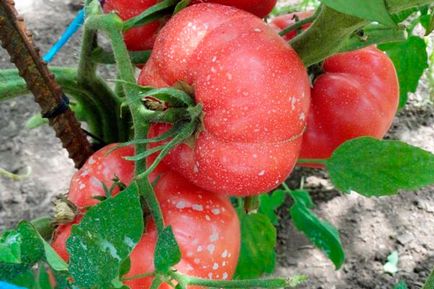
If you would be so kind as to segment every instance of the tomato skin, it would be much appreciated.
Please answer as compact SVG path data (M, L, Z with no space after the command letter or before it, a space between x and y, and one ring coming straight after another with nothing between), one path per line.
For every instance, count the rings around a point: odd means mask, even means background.
M240 225L236 212L227 198L207 192L191 184L172 170L161 174L158 182L155 187L155 192L160 203L166 225L171 225L182 254L182 261L174 267L179 271L192 276L214 279L231 279L235 271L238 260L240 245ZM157 235L153 220L148 219L144 235L130 255L131 263L130 272L125 276L129 277L154 271L153 258ZM66 241L71 234L72 223L58 227L52 246L65 261L69 258L66 248ZM132 289L138 289L151 288L152 277L137 279L124 282ZM159 288L169 288L168 284L163 284ZM78 219L73 223L78 223L80 219Z
M369 136L381 139L390 127L398 108L399 100L399 83L394 65L387 55L373 46L366 48L334 55L325 60L322 67L323 73L315 79L311 93L311 105L310 112L307 118L307 129L303 137L303 142L300 154L301 159L328 159L337 147L346 141L361 136ZM282 29L294 23L294 14L289 14L272 21L274 26ZM310 16L312 12L298 13L300 20ZM285 36L287 41L296 35L290 34ZM310 164L307 166L322 167L315 164ZM303 28L307 29L310 24L306 24Z
M269 27L259 19L246 12L229 7L215 4L197 4L183 10L172 18L158 36L150 60L143 69L138 81L142 85L149 85L159 87L175 85L177 81L185 81L194 88L196 102L203 104L203 130L198 134L193 148L186 145L180 145L170 152L164 162L195 184L207 190L228 195L255 195L271 190L285 180L293 168L298 154L301 141L299 137L305 126L305 119L309 105L309 86L306 72L302 63L294 51ZM163 133L169 126L162 124L154 125L153 135Z
M267 16L272 10L276 4L278 0L193 0L191 4L206 3L213 3L225 5L235 7L244 10L253 14L261 18Z
M136 51L152 49L157 33L166 20L162 19L147 24L140 27L132 28L124 34L124 39L128 49L132 51ZM140 14L144 11L158 2L158 0L106 0L103 6L104 13L112 12L116 12L122 20L127 20Z
M133 177L134 171L134 162L126 160L123 157L135 155L133 146L128 146L116 148L117 144L111 144L101 149L92 155L86 162L81 169L76 172L72 178L68 194L68 199L80 209L92 206L100 202L93 197L100 196L106 196L102 184L104 183L109 190L113 183L113 178L118 177L120 181L126 185L129 185ZM115 195L119 192L119 188L116 187L111 194Z
M160 203L166 225L171 225L183 256L181 262L174 267L180 271L193 276L212 279L231 279L235 271L238 259L240 247L240 224L236 213L228 199L205 191L191 184L172 170L162 175L155 188L156 193ZM131 269L127 277L154 271L153 262L153 254L156 242L156 231L154 223L151 219L147 224L146 232L141 240L131 255ZM124 282L133 289L150 288L152 277ZM166 283L159 288L170 288Z

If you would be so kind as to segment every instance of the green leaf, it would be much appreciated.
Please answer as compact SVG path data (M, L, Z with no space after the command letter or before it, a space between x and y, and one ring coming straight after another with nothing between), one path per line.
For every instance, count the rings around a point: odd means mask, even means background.
M278 224L278 218L276 214L276 209L277 209L284 203L285 199L288 194L287 191L283 190L276 190L270 194L263 194L259 196L260 205L259 208L259 213L261 213L267 216L275 226Z
M428 57L426 49L427 47L424 40L416 36L410 36L407 41L388 44L383 44L378 46L381 50L385 51L392 60L395 66L399 80L400 88L400 107L403 107L407 101L409 92L415 92L417 88L420 79L423 73L428 66Z
M395 285L393 289L408 289L408 287L406 283L403 281L401 281Z
M396 25L389 13L385 4L385 0L362 0L364 1L356 0L322 0L322 4L323 3L331 8L340 12L346 14L358 17L366 20L375 21L391 27Z
M20 287L31 289L39 289L35 275L32 270L29 269L24 272L21 273L14 278L10 280L8 280L8 283L13 284Z
M124 22L124 31L128 30L134 27L141 26L158 19L167 14L171 10L170 8L176 4L178 0L164 0L152 6L138 15Z
M58 271L66 271L68 270L68 266L67 264L46 241L41 238L41 240L43 243L45 254L45 258L47 262L53 270Z
M389 273L393 275L398 272L398 264L399 258L398 253L397 251L393 251L387 258L387 262L384 264L383 268L384 272Z
M345 192L354 191L365 196L382 196L395 194L401 189L413 190L427 185L434 184L434 155L424 150L398 141L383 140L383 141L368 137L360 137L346 142L335 150L332 156L326 163L333 184L339 189Z
M300 190L290 193L295 202L293 206L289 209L292 220L297 229L303 232L310 241L320 249L325 252L328 257L334 264L337 270L341 267L345 259L345 254L340 239L338 231L329 223L320 219L309 209L313 204L308 192Z
M119 283L119 277L121 265L129 255L140 239L142 235L144 226L142 211L138 193L137 186L133 184L115 197L108 199L89 209L83 218L79 225L73 226L71 236L67 241L67 249L70 255L69 271L75 281L75 285L84 288L99 288L103 289L112 288Z
M42 264L40 264L39 273L38 279L39 289L52 289L50 281L49 276L45 268Z
M16 263L16 258L12 263L0 261L0 280L4 280L8 281L25 272L44 257L44 248L39 234L29 222L23 221L18 225L17 229L8 233L12 235L13 238L5 237L9 243L9 253L17 254L17 244L20 248L20 262Z
M168 226L159 234L155 250L154 257L154 265L157 271L164 273L168 272L170 268L178 263L181 259L181 252L178 245L173 232L171 226Z
M235 279L249 279L258 277L265 273L271 273L274 271L275 261L276 230L268 217L262 214L250 214L240 213L241 231L241 246L240 255L235 275Z
M407 37L407 33L405 29L396 27L392 28L377 24L371 24L356 32L351 35L344 43L340 49L341 52L347 51L351 51L363 48L372 45L377 44L392 43L397 42L406 41Z
M9 231L4 233L0 238L0 263L8 263L21 264L21 235L17 232L13 231Z

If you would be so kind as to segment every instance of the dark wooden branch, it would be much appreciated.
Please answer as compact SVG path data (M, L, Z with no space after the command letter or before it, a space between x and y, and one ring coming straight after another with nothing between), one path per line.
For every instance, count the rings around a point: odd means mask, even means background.
M33 93L36 102L40 105L42 114L48 116L57 109L62 101L64 95L62 90L55 80L54 75L49 72L47 65L41 58L39 53L39 49L34 46L31 35L26 29L23 18L17 16L13 1L7 0L0 0L0 41L11 57L11 61L15 64L24 80L25 80L29 89ZM54 128L56 135L61 141L64 147L68 152L70 157L74 162L76 167L80 167L92 153L91 146L81 128L80 124L68 107L63 113L49 118L49 124Z

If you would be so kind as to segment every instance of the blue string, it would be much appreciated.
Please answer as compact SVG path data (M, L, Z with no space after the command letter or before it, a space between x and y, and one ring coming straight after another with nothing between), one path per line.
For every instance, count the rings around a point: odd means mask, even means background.
M5 283L7 282L0 281L0 289L28 289L26 288L25 288L13 285L14 284Z
M83 24L84 22L85 16L84 9L81 9L73 20L67 28L60 38L43 57L43 60L48 63L52 61L57 54L62 48L69 40L79 29ZM4 289L2 288L0 287L0 289Z

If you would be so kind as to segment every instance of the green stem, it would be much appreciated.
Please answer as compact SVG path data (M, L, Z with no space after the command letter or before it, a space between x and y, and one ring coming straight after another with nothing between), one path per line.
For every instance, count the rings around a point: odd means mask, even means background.
M120 106L121 101L116 96L113 92L101 78L97 76L97 63L92 58L93 53L97 46L97 31L93 29L86 29L85 27L83 34L80 59L77 79L78 85L91 92L103 111L103 114L107 122L103 122L103 129L104 135L101 137L108 143L126 141L128 137L128 130L125 123L128 123L128 119L124 120L121 119Z
M72 96L81 106L84 110L85 120L87 123L91 132L96 135L102 137L104 124L110 122L110 116L105 114L104 108L95 99L90 92L84 89L77 84L77 70L73 68L57 67L50 67L49 69L55 76L57 81L68 96ZM0 71L0 79L1 83L0 90L0 101L28 93L29 91L25 82L19 75L17 69L9 69L7 70Z
M247 213L258 210L260 204L258 196L252 196L244 198L244 208Z
M120 78L126 83L132 83L136 82L133 67L129 57L128 51L123 39L122 29L124 24L120 18L114 14L108 14L106 15L93 15L89 17L86 22L87 29L100 29L107 33L111 40L112 48L117 65L117 70ZM164 228L164 222L161 209L152 186L147 177L136 178L136 184L140 192L145 199L154 219L158 232L161 232ZM154 112L147 110L142 104L131 101L129 105L134 125L134 140L146 139L150 124L149 119ZM136 94L140 93L140 89L124 84L123 86L125 95L128 100L134 100ZM146 171L146 162L136 162L135 173L136 177L142 174ZM146 152L146 146L142 145L135 145L135 154L141 154Z
M298 276L294 278L283 279L279 278L273 279L261 279L239 280L212 280L188 276L175 272L171 272L172 277L179 282L184 284L198 286L202 286L216 288L294 288L294 285L299 283L303 280L300 279L306 280L304 276L302 278Z
M427 280L422 288L423 289L434 289L434 268Z
M285 183L287 182L284 182L281 184L284 189L289 192L291 192L291 190L287 184Z
M127 281L132 280L141 279L154 276L155 274L155 272L148 272L150 273L146 273L135 275L130 277L126 277L122 278L122 281Z
M290 41L290 43L300 56L306 66L309 66L320 62L326 58L340 51L343 44L353 33L371 22L357 17L341 13L326 6L322 5L319 9L318 16L309 29L299 35ZM390 12L395 13L413 7L433 3L433 0L386 0L386 4Z
M281 31L279 33L280 36L283 36L293 31L298 30L304 25L310 23L314 21L318 15L318 12L321 11L317 9L314 15L313 15L309 17L298 21L291 25L287 27Z
M326 164L328 159L298 159L297 162L297 164L321 164L325 165Z
M92 56L93 61L103 64L115 64L115 59L113 53L113 52L106 51L99 47L93 51ZM133 64L141 64L146 63L150 56L151 52L151 50L146 50L144 51L129 51L130 58Z

